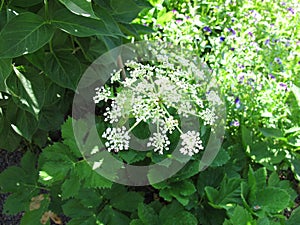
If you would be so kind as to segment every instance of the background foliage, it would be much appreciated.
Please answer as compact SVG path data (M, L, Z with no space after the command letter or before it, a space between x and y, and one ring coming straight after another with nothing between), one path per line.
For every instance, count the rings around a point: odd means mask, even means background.
M3 213L9 214L24 213L20 224L62 224L61 217L65 215L69 225L111 224L152 225L159 224L248 225L299 224L300 212L296 198L299 193L300 158L299 154L300 142L300 87L299 79L300 61L299 3L295 1L208 1L135 0L123 1L111 0L79 1L56 0L51 1L33 0L2 0L0 7L0 148L11 151L22 148L25 153L19 166L11 166L0 174L0 191L11 194L5 202ZM128 187L112 183L99 175L89 166L77 148L72 131L70 109L76 86L85 69L97 58L106 51L127 42L142 39L158 39L176 44L188 49L207 64L219 81L227 103L228 117L226 136L221 151L211 166L203 172L197 172L200 155L194 157L179 173L163 182L145 187ZM117 155L120 159L132 164L161 161L162 157L152 154L142 154L130 150ZM97 121L100 131L104 125L100 115Z

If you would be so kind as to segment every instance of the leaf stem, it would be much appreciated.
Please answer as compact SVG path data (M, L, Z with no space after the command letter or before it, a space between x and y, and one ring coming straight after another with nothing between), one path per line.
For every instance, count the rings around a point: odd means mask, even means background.
M0 11L2 10L4 4L4 0L1 0Z
M48 0L44 0L45 10L45 17L48 21L49 17L49 13Z

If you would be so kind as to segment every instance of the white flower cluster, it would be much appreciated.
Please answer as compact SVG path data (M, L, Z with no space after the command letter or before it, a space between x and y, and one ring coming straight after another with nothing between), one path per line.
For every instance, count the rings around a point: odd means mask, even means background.
M111 100L112 102L104 114L105 120L112 124L116 123L118 128L108 128L101 136L107 140L106 145L109 151L114 151L127 150L129 147L129 137L128 133L141 121L150 122L157 126L157 132L152 135L149 139L148 147L153 147L153 150L161 155L165 151L169 150L170 141L168 135L177 129L181 134L180 138L182 139L180 151L182 154L191 156L203 149L202 143L199 132L194 131L182 132L179 125L179 121L170 113L170 109L175 109L177 115L185 117L195 116L203 120L204 124L213 125L217 117L213 108L213 104L220 104L220 99L215 91L211 91L203 90L203 83L198 81L205 80L205 74L193 63L174 54L170 57L169 55L158 54L157 60L159 61L158 65L154 66L133 61L125 62L126 74L126 79L120 79L120 71L114 72L112 82L118 82L123 89L115 96L111 93L111 89L107 87L103 87L96 89L95 103ZM134 117L137 123L128 130L124 127L118 127L127 117ZM204 100L205 96L207 100Z

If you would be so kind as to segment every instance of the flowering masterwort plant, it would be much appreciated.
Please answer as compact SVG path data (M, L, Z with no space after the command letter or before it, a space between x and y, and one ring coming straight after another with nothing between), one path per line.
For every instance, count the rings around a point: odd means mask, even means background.
M96 94L93 99L96 104L102 101L111 103L104 114L105 121L115 126L107 128L101 136L106 139L106 144L107 150L116 152L129 149L130 138L129 134L139 123L144 122L153 124L157 129L148 140L147 147L153 148L154 152L161 154L169 150L170 141L169 137L175 129L180 132L181 146L179 151L185 155L192 156L205 148L200 137L200 132L194 130L190 130L185 132L181 129L179 116L185 118L192 117L196 117L200 119L204 125L213 125L217 117L214 107L222 103L216 91L205 88L205 73L192 62L175 54L167 55L163 51L157 54L156 63L143 63L135 61L127 61L122 69L113 72L111 78L111 83L118 86L118 93L114 93L114 89L108 85L100 88L96 88ZM136 123L128 129L123 124L129 118L134 118Z

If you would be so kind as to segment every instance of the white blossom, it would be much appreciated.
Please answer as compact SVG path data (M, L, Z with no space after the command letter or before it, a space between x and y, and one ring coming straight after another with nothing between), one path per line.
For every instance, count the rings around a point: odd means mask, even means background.
M180 151L182 154L191 156L203 149L202 142L199 136L199 132L193 131L189 131L182 133L179 122L170 111L176 112L176 115L186 117L195 116L204 120L204 125L213 125L217 117L214 112L212 105L221 103L221 100L215 91L204 92L211 88L215 83L204 84L205 74L195 65L187 59L180 57L175 54L169 54L163 53L156 58L161 62L153 66L133 61L129 61L124 64L128 75L124 80L121 79L120 70L112 74L112 82L118 81L120 85L117 96L113 96L110 90L103 87L97 89L94 99L95 102L111 99L112 102L103 115L106 122L115 123L123 121L121 118L135 118L136 121L150 122L157 127L157 131L149 138L148 147L153 147L153 151L163 155L164 150L169 150L170 141L167 136L175 130L181 132L182 145ZM125 150L129 148L129 142L130 138L124 126L120 128L109 128L103 133L102 137L108 139L105 144L109 151L116 151ZM209 103L204 100L205 96Z
M149 141L147 145L149 147L154 147L154 152L159 152L159 154L163 154L163 150L169 150L170 141L169 141L165 131L159 131L161 132L154 133L152 137L149 138Z
M202 142L199 136L200 135L199 132L193 131L188 131L188 132L181 134L180 138L182 139L182 143L181 146L180 151L182 154L191 156L203 149Z
M110 153L112 151L117 152L123 150L128 150L130 137L127 132L126 127L122 126L124 127L112 128L107 128L105 132L101 136L107 140L105 144L105 145Z
M95 90L96 91L96 95L93 98L93 99L96 104L103 100L106 102L109 98L111 95L111 94L110 90L106 89L103 86L99 88L98 86Z

